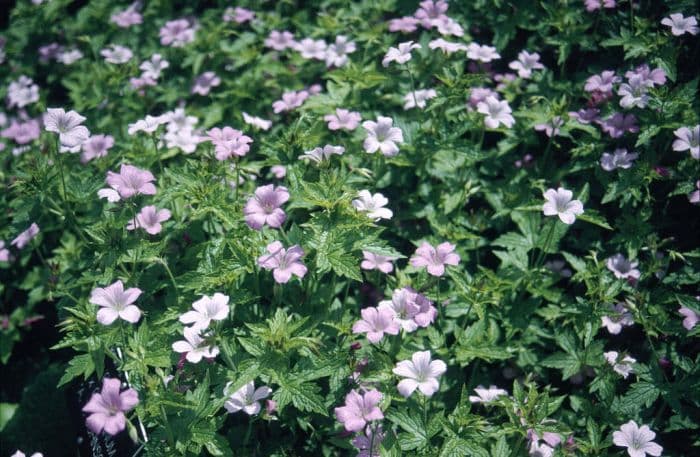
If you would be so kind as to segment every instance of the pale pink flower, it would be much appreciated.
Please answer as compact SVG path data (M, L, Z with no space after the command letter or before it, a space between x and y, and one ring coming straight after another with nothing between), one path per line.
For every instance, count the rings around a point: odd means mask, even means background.
M286 167L283 165L275 165L270 168L270 170L272 173L277 179L281 179L285 177L286 175Z
M447 1L441 0L433 1L435 0L424 0L420 2L419 7L414 14L415 18L420 21L422 26L427 29L433 28L437 20L444 18L448 7Z
M521 78L531 78L533 70L544 69L544 65L540 61L540 55L536 52L532 54L524 50L518 54L518 60L509 63L509 68L516 70Z
M48 108L44 118L45 130L50 132L59 133L59 143L65 147L72 148L81 145L89 138L90 132L85 126L80 125L87 119L73 110L67 112L62 108Z
M105 157L108 153L109 149L114 146L114 138L110 135L104 135L100 134L91 136L81 145L82 151L81 158L81 162L86 163L96 158Z
M242 410L247 414L251 416L256 415L260 412L261 408L260 401L266 398L272 393L272 389L267 386L262 386L255 389L254 381L250 381L234 393L229 395L228 392L229 383L224 390L224 394L228 396L224 406L228 413L235 413Z
M443 39L441 38L430 41L428 47L431 49L441 49L444 53L449 54L460 51L467 51L467 47L465 44L461 43L450 42Z
M564 125L564 120L560 116L556 116L549 121L541 124L534 125L534 129L537 131L544 131L548 137L557 136L560 132L560 127Z
M17 237L12 240L10 244L18 249L22 249L32 240L39 234L40 230L39 226L35 223L32 223L26 230L20 233Z
M156 53L151 56L150 60L147 60L141 63L139 67L142 71L142 78L149 78L152 80L157 80L160 76L163 70L169 67L169 62L162 57L160 53Z
M392 261L396 260L396 258L390 256L386 256L377 254L367 251L363 250L362 252L365 259L361 263L361 268L365 270L378 270L386 274L390 273L393 269Z
M268 47L278 51L284 50L288 48L294 48L296 45L293 34L288 31L281 31L273 30L267 38L266 38L264 43L266 47Z
M477 43L470 43L467 47L467 57L472 60L476 60L482 62L487 63L497 59L501 58L500 54L496 52L496 48L491 46L485 45L480 45Z
M694 16L684 17L682 13L674 13L667 17L666 17L661 20L661 24L671 27L671 33L675 36L679 36L688 33L695 36L700 31L697 20Z
M341 155L345 152L345 148L341 146L325 145L323 148L319 147L310 150L299 156L299 159L305 159L310 160L317 163L321 163L322 161L329 160L332 155Z
M295 91L286 92L282 95L282 99L278 100L273 103L273 111L276 113L292 110L302 105L305 100L309 97L309 92L305 90Z
M528 452L529 457L553 457L554 449L547 444L543 443L542 444L538 443L538 440L532 440Z
M180 353L186 353L185 359L192 363L199 363L203 358L212 359L216 357L219 353L219 348L210 344L205 337L201 336L199 327L192 326L184 328L183 332L185 340L179 340L172 344L173 351Z
M266 224L273 228L280 228L286 219L286 214L281 207L284 203L288 201L290 196L286 187L280 186L275 187L272 183L268 185L261 186L256 189L254 195L249 199L244 208L245 221L251 229L260 230Z
M101 50L100 53L105 59L106 62L114 64L123 64L128 62L133 56L133 52L128 48L124 46L114 44L110 44L108 47Z
M447 16L443 16L443 17L433 20L433 24L438 30L441 35L448 36L454 36L461 37L464 35L464 31L461 25L455 20Z
M349 60L348 55L356 51L356 45L354 41L349 41L347 37L339 34L336 38L335 43L330 44L327 49L325 55L325 60L328 67L334 66L339 68L345 65Z
M229 159L234 156L241 157L245 156L250 148L249 144L253 142L252 138L245 135L241 131L225 126L223 129L213 128L208 131L206 139L212 142L215 147L215 155L218 160L223 161Z
M252 11L245 8L239 7L233 8L227 8L222 17L223 22L235 22L240 24L251 21L255 18L255 13Z
M699 124L692 128L686 127L682 127L674 131L675 139L672 146L674 151L682 151L689 150L691 157L697 160L700 160L700 124Z
M435 247L424 241L416 250L410 261L411 265L418 268L422 267L426 267L429 274L433 276L443 276L445 272L445 265L457 266L460 261L460 257L455 251L455 245L448 242L443 242Z
M190 42L194 41L196 29L187 19L178 19L176 20L168 21L159 31L161 45L176 47L183 47Z
M394 47L390 47L384 57L382 61L382 66L387 67L391 62L395 62L399 64L403 64L411 60L412 56L411 51L414 49L420 49L422 45L412 42L414 41L409 41L398 44L398 48Z
M627 279L638 280L642 274L637 268L639 262L628 260L621 252L607 258L606 265L609 270L614 273L615 277L619 279Z
M33 80L27 76L21 75L16 81L12 81L8 86L7 93L7 104L10 108L14 107L21 108L39 101L39 89L38 85L34 84Z
M154 205L149 205L144 207L143 207L137 215L135 220L130 220L126 228L131 231L137 228L142 228L148 233L152 235L160 233L162 229L161 223L170 219L171 217L171 212L167 209L162 209L158 210Z
M193 85L192 89L192 93L195 93L204 96L208 95L211 89L220 85L221 80L215 73L211 71L207 71L196 78Z
M488 96L485 100L477 104L477 111L485 116L484 122L487 128L496 129L501 123L508 128L510 128L514 125L515 121L512 115L512 111L507 101L500 101L492 96Z
M622 425L619 431L613 432L613 443L618 446L627 448L627 451L630 457L644 457L648 455L656 457L660 456L663 450L661 446L653 442L656 435L648 426L644 425L640 427L632 419L627 423Z
M361 190L358 194L358 198L351 201L354 208L361 212L365 212L368 217L376 221L383 219L391 219L393 212L389 209L383 207L388 204L388 200L383 194L379 193L372 194L367 190Z
M609 333L615 335L619 334L624 326L630 326L634 324L633 316L626 308L623 303L619 303L613 306L610 306L611 311L610 315L608 315L601 317L601 325L607 329Z
M427 104L427 101L437 96L436 90L432 89L423 89L410 92L404 96L404 110L411 109L417 107L421 109L425 108Z
M606 171L612 171L619 168L624 169L628 169L632 167L634 160L638 157L638 153L630 153L624 148L614 149L613 154L604 152L600 160L601 167Z
M498 388L494 385L492 385L488 388L484 388L481 384L473 390L478 394L475 396L469 396L469 401L472 403L489 403L497 399L498 397L507 395L507 391L503 389Z
M440 360L435 360L431 361L431 356L430 351L418 351L413 354L411 360L406 360L398 362L392 372L397 375L406 378L399 382L397 388L400 394L407 398L417 389L426 397L430 397L439 390L439 383L438 379L447 369L446 364Z
M201 298L192 304L193 310L186 312L179 317L179 321L185 324L192 324L193 327L203 330L209 327L211 321L221 321L227 318L229 311L229 296L217 292L211 297L205 295Z
M468 104L468 109L472 110L477 108L479 103L484 102L488 97L492 97L498 100L499 94L491 89L482 87L475 87L470 90Z
M367 338L371 343L376 344L383 338L384 334L397 335L400 329L400 325L394 318L394 310L387 308L381 308L369 307L361 310L362 319L355 322L352 328L353 334L366 333Z
M694 310L685 306L681 306L678 310L679 313L684 316L682 324L685 329L689 331L693 329L697 324L700 320L700 314Z
M273 269L273 277L277 283L284 284L288 282L291 278L294 275L301 279L307 274L307 267L301 262L301 258L304 256L304 252L300 246L294 245L285 249L280 241L275 241L267 245L266 250L269 253L258 258L258 264L263 268L267 270Z
M126 426L126 417L124 413L130 411L139 403L138 394L134 389L130 388L120 392L121 384L121 380L114 378L104 378L101 393L93 393L89 401L82 409L83 412L90 413L86 420L87 427L94 433L99 434L104 430L107 434L115 435L124 430Z
M5 242L4 240L0 240L0 262L9 262L11 258L10 251L6 248L5 247Z
M594 11L603 7L607 9L615 8L616 4L616 0L584 0L584 3L588 12Z
M305 38L295 44L295 50L299 52L303 58L308 59L325 60L326 54L327 44L323 39L316 40L309 38Z
M57 61L65 65L70 65L83 57L83 53L77 49L73 49L69 50L66 50L59 52L56 58Z
M362 430L368 422L384 419L384 415L378 406L382 398L382 394L375 389L366 391L363 395L353 389L346 397L344 406L335 408L335 414L339 422L343 423L347 431L354 432Z
M190 129L182 129L178 130L169 128L163 138L165 140L167 148L177 148L186 154L190 154L194 152L200 142L204 141L204 137L201 137L197 131Z
M622 355L615 351L610 351L603 354L606 361L613 367L613 371L619 374L625 379L634 371L633 365L637 361L635 359L627 355L622 356Z
M152 195L156 194L156 189L154 184L155 178L150 171L140 169L131 165L122 164L118 174L108 170L106 181L111 188L118 192L120 197L124 199L137 195Z
M639 127L637 125L637 118L632 114L624 115L621 113L615 113L601 122L599 121L603 130L613 138L618 138L624 135L625 132L635 133L639 131Z
M561 187L557 189L549 189L543 194L546 201L543 205L542 209L545 216L558 216L562 222L569 225L574 223L576 216L584 213L582 201L576 200L572 200L573 192Z
M419 21L412 16L406 16L404 17L392 19L388 21L388 30L391 32L396 32L411 33L416 31Z
M367 153L375 153L378 149L384 156L391 157L396 156L400 150L396 143L404 143L403 134L400 128L393 126L393 119L388 117L378 116L377 121L363 121L362 126L367 132L367 136L362 144Z
M39 121L35 119L29 119L23 122L13 119L10 126L3 130L0 135L5 138L9 138L15 141L17 144L22 145L27 144L39 138L41 130Z
M693 191L688 194L688 198L690 203L695 204L700 204L700 180L696 181L696 190Z
M664 85L666 81L666 73L662 68L658 67L652 70L648 64L643 64L638 67L625 73L626 78L630 79L636 76L640 78L643 84L650 88L659 85Z
M242 112L243 119L245 123L261 129L266 130L270 129L272 125L272 121L261 118L256 116L252 116L245 112Z
M401 327L405 332L410 333L418 329L418 325L413 318L421 311L415 298L418 295L411 289L407 288L395 289L390 300L381 300L378 305L378 310L389 309L393 312L394 319Z
M600 109L594 108L586 108L580 110L576 112L568 112L569 116L574 119L578 122L582 124L586 125L599 120Z
M635 107L640 108L645 108L649 100L648 90L649 86L645 84L642 76L638 75L634 75L629 78L627 83L623 83L619 86L617 94L622 97L619 102L621 107L628 109Z
M42 46L38 48L40 62L47 63L51 60L56 58L60 52L61 52L65 49L58 43L54 42L47 45Z
M372 427L368 425L365 429L363 434L358 434L352 441L352 445L360 451L356 457L380 457L381 453L381 444L385 437L385 433L383 432L381 424L376 427L373 433Z
M599 74L593 75L587 79L584 88L585 91L590 92L597 92L608 93L613 91L613 85L621 81L620 77L616 76L614 71L606 70Z
M97 316L97 321L104 325L109 325L119 318L131 323L137 323L141 316L141 311L134 303L142 293L142 290L135 288L131 288L124 290L124 285L120 279L114 283L104 288L96 288L92 290L89 301L93 304L100 306Z
M110 21L114 23L118 26L122 28L128 28L133 25L137 25L142 23L142 17L140 13L136 9L138 4L134 3L125 10L119 12L114 14L110 17Z
M331 130L337 130L341 129L349 131L355 130L358 126L361 119L360 113L336 107L335 114L329 114L324 116L324 120L328 123L328 128Z

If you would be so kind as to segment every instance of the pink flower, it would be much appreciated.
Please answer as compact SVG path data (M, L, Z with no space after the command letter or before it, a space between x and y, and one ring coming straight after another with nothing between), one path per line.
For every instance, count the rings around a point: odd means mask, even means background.
M385 437L385 433L383 432L381 424L377 426L377 427L373 433L371 426L367 426L364 431L364 434L358 434L352 441L352 445L360 451L356 457L380 457L381 453L381 444Z
M513 127L515 120L511 113L513 113L507 101L500 101L492 96L488 96L485 100L477 104L477 111L480 113L485 115L484 123L486 127L494 129L497 128L501 124L509 128Z
M697 312L692 309L685 306L683 306L678 309L679 313L685 317L682 324L684 328L689 331L693 329L697 324L700 320L700 316Z
M688 33L695 36L699 31L697 19L693 16L686 17L681 13L674 13L667 17L662 19L661 24L671 27L671 33L675 36L679 36Z
M594 11L603 7L608 9L615 8L616 4L616 0L583 0L587 11L590 12Z
M104 325L111 325L118 317L130 323L134 323L138 322L141 316L141 310L133 304L138 298L142 294L142 290L135 288L131 288L124 290L124 285L120 279L106 288L96 288L92 290L89 302L101 307L97 314L97 321Z
M607 268L614 273L615 277L619 279L627 279L638 280L642 274L637 268L639 262L633 262L625 258L624 254L618 253L607 259L606 264Z
M208 71L198 76L195 80L192 89L192 93L195 93L204 96L208 95L212 87L220 86L221 80L213 71Z
M470 43L467 47L467 56L469 59L487 63L493 60L500 59L500 53L496 52L496 48L491 46L485 45L480 45L477 43Z
M138 394L135 390L130 388L120 393L121 383L119 379L111 378L104 378L101 392L93 394L88 402L82 409L83 412L91 413L86 420L87 427L94 433L98 434L104 431L111 435L115 435L125 429L126 423L126 417L124 413L130 411L139 403Z
M183 47L188 43L194 41L196 28L186 19L177 19L166 23L159 31L161 45L176 47Z
M283 165L275 165L270 168L271 173L278 179L283 179L286 175L286 167Z
M128 48L124 46L114 44L110 44L108 47L101 50L100 53L105 59L106 62L114 64L123 64L128 62L133 56L133 52Z
M356 46L355 42L351 41L344 35L338 35L336 38L335 43L330 44L327 49L325 55L325 60L328 67L334 66L339 68L345 65L349 61L348 54L352 53L356 51Z
M10 251L6 248L5 247L5 242L4 240L0 240L0 262L9 262L11 258L10 253Z
M621 81L620 77L616 76L614 71L606 70L599 74L593 75L587 79L584 88L584 90L591 93L594 92L610 93L613 89L613 85Z
M22 249L33 239L37 236L40 230L38 225L36 223L32 223L29 228L19 234L16 238L12 240L10 244L14 246L18 249Z
M614 306L610 306L611 310L610 315L603 316L601 319L602 326L606 328L610 334L618 335L624 326L630 326L634 324L633 316L625 307L623 303L619 303Z
M357 391L353 390L346 396L344 406L335 408L335 413L339 422L343 423L347 431L354 432L362 430L368 422L384 419L384 416L378 406L382 398L382 394L374 388L361 395Z
M489 388L484 388L481 384L473 390L478 394L474 396L469 396L469 401L472 403L489 403L495 400L499 397L508 394L506 390L499 388L492 384Z
M185 359L191 363L199 363L203 358L212 359L216 357L219 353L219 347L210 345L206 338L200 335L201 328L194 326L184 328L183 333L186 340L179 340L172 344L173 351L180 353L185 353Z
M415 18L411 16L405 16L405 17L393 19L388 22L388 30L391 32L397 32L410 33L416 31L419 21Z
M13 120L10 125L0 133L2 137L13 139L16 143L21 145L29 143L39 138L41 133L39 121L35 119L30 119L23 122L17 120Z
M696 160L700 159L700 123L692 128L688 127L682 127L674 131L675 139L672 145L673 151L682 151L689 150L691 157Z
M278 100L273 103L273 111L276 113L292 110L302 105L305 100L309 97L309 92L305 90L296 92L296 91L285 92L282 96L282 100Z
M666 81L666 73L662 68L658 68L651 70L648 64L643 64L633 70L625 72L625 78L631 79L638 76L643 84L650 88L656 85L663 85Z
M240 131L227 126L222 129L217 128L213 128L207 131L208 137L206 138L215 145L216 159L222 161L227 160L233 156L244 157L250 148L249 144L253 142L252 138L245 135Z
M156 194L156 189L154 184L155 178L150 171L140 169L131 165L122 164L118 174L108 170L106 181L109 186L117 192L121 198L126 199L139 194L148 195L152 195Z
M439 390L439 383L438 379L447 369L446 364L440 360L435 360L431 361L431 356L430 351L417 351L412 356L412 360L406 360L398 362L395 368L392 370L394 374L406 378L399 382L397 388L400 394L407 398L418 388L425 397L430 397Z
M32 79L26 76L22 75L15 81L10 82L7 91L7 104L10 108L14 107L21 108L39 101L39 87L34 83Z
M86 163L93 159L103 157L107 155L108 151L114 144L114 138L110 135L92 135L80 146L82 147L81 162Z
M695 204L700 204L700 180L696 181L696 190L693 191L688 194L688 198L690 203Z
M57 133L59 134L59 140L61 145L70 148L78 146L85 142L88 138L90 134L89 130L81 124L87 119L73 110L67 112L61 108L48 108L44 120L45 127L46 131Z
M485 101L489 96L497 100L498 100L499 94L491 89L482 87L476 87L471 89L469 96L468 104L470 109L476 109L480 103Z
M337 108L334 114L329 114L324 116L324 120L328 123L328 128L331 130L337 130L341 129L349 131L355 130L358 126L361 120L361 116L359 112L350 111L342 108Z
M551 121L544 123L535 125L534 128L537 131L544 131L548 137L557 136L560 131L560 127L565 123L560 116L555 116Z
M363 143L363 147L367 153L374 153L379 150L384 156L391 157L396 156L400 150L396 143L400 144L404 142L403 134L400 128L393 126L393 119L388 117L378 116L377 121L366 121L361 124L366 131L367 135Z
M255 18L255 14L253 11L240 7L233 8L228 8L226 9L222 18L224 22L235 22L241 24L252 20Z
M634 152L630 153L624 148L618 148L612 153L603 153L600 162L602 168L606 171L612 171L619 168L628 169L632 167L634 161L638 156L638 154Z
M624 135L625 132L635 133L639 131L639 127L637 125L637 119L633 114L625 115L621 113L614 113L614 114L604 120L605 121L600 122L602 129L613 138L618 138Z
M137 25L142 23L142 17L140 13L136 9L136 5L138 4L134 3L125 10L114 14L111 16L110 21L114 23L118 26L122 28L128 28L133 25Z
M445 13L448 9L448 5L447 1L441 0L436 1L432 0L424 0L420 2L419 7L414 14L415 18L420 21L422 26L427 29L433 28L437 21L446 17Z
M572 200L573 196L573 192L569 190L560 187L556 189L551 188L544 192L545 203L542 208L544 216L558 216L561 221L568 225L573 224L577 216L584 213L583 205L581 201L577 200Z
M161 221L162 222L169 220L171 216L171 212L166 209L158 210L154 205L150 205L143 207L137 215L135 220L130 220L126 228L131 231L137 228L143 228L148 233L152 235L158 234L162 229Z
M426 242L424 242L417 248L415 253L410 260L411 265L415 267L427 267L428 273L434 276L442 276L445 271L445 265L457 266L460 261L459 255L454 252L456 246L448 242L444 242L440 244L435 248Z
M582 109L576 112L568 112L569 116L574 119L578 122L582 124L590 124L591 122L595 122L599 120L600 109L595 108L589 108L585 109Z
M266 250L269 253L258 258L258 264L263 268L267 270L273 269L273 276L276 282L282 284L286 284L291 278L293 274L302 279L307 272L307 267L299 260L303 257L304 252L300 246L296 245L291 246L289 249L285 249L280 241L275 241L267 245Z
M191 305L194 310L186 312L179 317L179 321L185 324L192 324L192 327L197 327L200 331L208 328L212 320L219 321L225 320L229 313L229 296L217 292L211 297L205 295Z
M395 335L399 333L400 327L399 323L394 318L395 312L389 308L381 308L369 307L361 310L362 319L355 322L352 328L353 334L363 333L367 333L367 338L371 343L375 344L381 340L385 334Z
M619 431L613 432L613 443L618 446L627 448L627 451L630 457L644 457L648 454L651 456L657 457L661 455L663 448L652 441L656 435L648 426L644 425L640 428L634 421L630 420L629 422L621 426Z
M367 251L362 250L364 258L361 264L361 268L367 270L378 270L386 274L390 273L393 269L392 261L396 259L393 257L380 255Z
M315 40L311 39L313 38L305 38L299 42L295 44L295 50L299 52L303 58L308 59L325 60L326 54L327 44L323 39Z
M260 401L266 398L272 393L272 389L267 386L261 386L256 389L254 385L254 381L250 381L233 394L228 395L228 383L223 393L229 397L224 404L224 406L228 413L234 413L242 410L247 414L251 416L258 414L261 409Z
M449 42L441 38L434 40L430 41L428 45L430 49L439 49L443 51L443 53L450 54L460 51L467 51L467 46L462 43Z
M521 78L531 78L533 70L544 69L544 65L539 62L541 56L536 52L531 54L527 51L523 50L518 55L518 60L509 63L509 68L516 70Z
M425 108L427 104L427 101L437 96L437 92L433 89L419 89L421 90L412 91L404 96L404 110L411 109L417 107L421 109Z
M294 48L296 44L294 39L294 35L288 31L284 31L280 32L274 29L264 41L265 46L273 49L279 51L289 48Z
M249 199L244 208L245 221L251 229L259 230L266 224L274 228L280 228L286 219L286 213L280 207L289 200L289 193L286 187L270 185L261 186L256 189L254 196Z
M411 60L412 56L411 51L414 49L420 49L421 45L413 42L412 40L407 42L403 42L398 45L398 48L394 47L390 47L384 57L382 61L382 66L387 67L391 62L395 62L398 64L403 64Z

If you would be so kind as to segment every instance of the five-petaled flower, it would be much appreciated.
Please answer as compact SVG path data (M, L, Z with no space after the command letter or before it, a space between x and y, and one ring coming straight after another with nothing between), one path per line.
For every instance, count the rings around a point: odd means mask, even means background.
M377 221L381 219L391 219L393 213L389 208L384 208L388 203L388 199L383 194L379 193L372 194L367 190L361 190L358 194L358 198L353 200L352 203L356 210L366 213L369 218Z
M697 160L700 160L700 124L692 128L686 127L682 127L674 131L675 139L672 145L673 151L682 151L689 150L691 157Z
M398 48L394 47L390 47L382 61L382 66L387 67L391 62L395 62L399 64L403 64L411 60L412 56L411 51L414 49L420 49L422 45L412 42L414 41L409 41L398 44Z
M149 205L142 208L136 216L136 218L129 221L126 228L131 231L137 228L141 228L151 235L159 234L162 229L161 223L170 219L172 213L167 209L162 209L158 210L154 205Z
M228 304L229 300L229 296L217 292L211 297L205 295L201 298L192 304L193 310L186 312L179 317L179 321L185 324L192 324L192 328L196 328L201 331L208 328L212 320L219 321L225 320L229 313L229 308Z
M367 338L371 343L376 344L383 338L384 334L397 335L400 329L399 323L394 318L396 313L388 307L379 308L373 307L369 307L361 310L362 319L355 322L352 328L353 334L366 333Z
M266 398L272 393L272 389L267 386L261 386L256 389L254 385L254 381L250 381L231 395L228 393L229 383L224 390L224 394L228 396L224 404L224 408L230 413L234 413L242 411L251 416L258 414L261 409L260 401Z
M392 262L397 258L390 256L386 256L374 253L369 251L364 250L362 251L364 259L361 263L361 268L365 270L378 270L386 274L390 273L393 269L393 265Z
M263 268L267 270L273 270L273 277L277 283L284 284L288 282L291 278L294 275L301 279L307 274L307 267L301 262L301 258L305 255L303 249L297 244L285 249L280 241L275 241L267 245L266 249L268 254L258 257L258 264Z
M189 327L185 327L183 331L185 340L176 341L172 346L173 351L186 354L185 359L192 363L199 363L203 357L211 359L216 357L219 353L219 348L210 344L207 340L207 336L202 336L200 333L201 329L195 325Z
M455 245L448 242L443 242L435 247L424 241L416 250L410 261L411 265L415 267L426 267L429 274L440 277L445 273L445 265L456 266L460 261L460 256L455 252Z
M101 393L93 393L89 401L82 409L83 412L90 413L86 420L87 427L94 433L98 434L103 431L111 435L115 435L124 430L126 426L126 417L124 413L130 411L139 403L138 394L134 389L130 388L120 392L121 384L121 380L114 378L104 378Z
M346 397L344 406L335 408L335 413L339 422L343 423L346 430L352 432L356 432L362 430L368 422L384 419L384 415L378 406L382 398L382 394L374 388L362 394L359 393L353 389Z
M622 253L617 253L607 259L606 264L607 268L612 271L616 278L621 279L625 279L638 280L642 274L638 268L637 270L638 262L636 261L630 261Z
M568 224L573 224L577 216L584 213L582 201L576 200L572 200L573 196L572 191L559 187L557 190L553 189L549 189L543 194L546 201L543 205L542 209L545 216L558 216L563 223Z
M388 157L396 156L400 150L396 143L404 143L403 134L400 128L393 126L393 119L388 117L378 116L377 121L366 121L362 123L363 128L367 131L367 136L362 144L367 153L374 153L378 150L384 155Z
M119 280L114 283L104 288L96 288L92 290L90 298L90 303L100 306L97 316L97 321L104 325L111 325L118 317L130 323L134 323L138 322L141 316L141 311L134 303L143 292L138 288L129 288L125 290L123 282Z
M618 446L627 448L627 451L630 457L645 457L647 454L651 456L657 457L661 455L663 448L653 441L656 435L647 425L642 425L640 428L635 421L631 420L629 422L621 426L619 431L613 432L613 443Z
M402 396L408 397L414 392L416 388L426 397L430 397L439 390L439 384L438 379L447 369L446 364L440 360L435 360L431 361L431 356L430 351L418 351L413 354L411 360L400 361L392 371L395 374L406 379L400 381L397 387Z
M251 229L260 230L266 224L273 228L280 228L286 219L286 214L281 206L289 200L289 193L286 187L280 186L275 187L273 184L257 187L253 196L249 199L244 208L245 221Z
M152 195L156 194L156 187L152 182L156 179L150 171L140 169L134 166L126 164L122 164L118 174L108 170L106 181L109 186L117 193L119 198L125 199L130 198L136 195Z
M476 396L469 396L469 401L472 403L489 403L495 400L501 396L507 395L507 391L499 388L492 384L489 388L484 388L481 384L478 387L474 389Z
M359 112L351 111L340 108L336 108L335 113L325 115L324 119L328 124L328 128L331 130L337 130L341 129L349 131L355 130L358 126L361 119L361 116Z
M89 138L90 132L85 126L81 125L86 119L75 111L71 110L67 112L62 108L48 108L44 118L44 123L46 131L57 133L59 134L59 141L61 145L69 148L73 148L82 144Z
M485 116L484 122L486 127L495 129L501 124L511 129L515 122L515 120L512 115L512 111L507 101L500 101L492 96L488 96L485 100L478 103L477 106L477 111Z
M694 16L684 17L683 13L674 13L667 17L666 17L661 20L661 24L671 27L671 33L675 36L679 36L688 33L695 36L700 31L697 20Z

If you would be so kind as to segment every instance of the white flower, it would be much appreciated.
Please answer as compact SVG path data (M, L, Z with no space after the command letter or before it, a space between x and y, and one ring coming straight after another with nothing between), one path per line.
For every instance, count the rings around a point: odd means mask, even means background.
M602 156L600 162L602 168L606 171L612 171L618 168L627 169L631 168L634 160L638 157L638 153L629 153L624 147L616 150L611 154L606 152Z
M332 155L341 155L345 152L345 148L341 146L326 145L322 148L318 147L306 152L298 157L301 159L307 159L319 163L325 160L329 160Z
M338 67L344 66L348 61L348 54L352 53L356 51L356 44L352 41L348 41L348 38L340 34L336 39L335 43L328 46L325 56L326 65L329 67L333 66Z
M83 57L82 52L76 49L72 49L74 50L69 50L59 53L56 58L57 61L65 65L70 65Z
M549 189L543 194L546 201L543 206L543 212L545 216L559 216L560 220L566 224L573 224L577 216L584 213L582 202L578 200L572 200L573 195L572 191L559 187L557 190Z
M9 457L26 457L26 454L23 452L19 450L17 450L14 454ZM43 454L38 452L34 453L29 457L43 457ZM41 4L39 3L34 3L37 4ZM36 0L32 0L34 1Z
M634 321L632 315L625 307L623 303L619 303L613 306L610 306L612 312L610 316L605 316L601 317L601 325L607 328L608 332L616 335L620 333L623 326L630 326L634 324Z
M529 449L528 453L530 457L552 457L553 453L554 453L554 449L548 445L544 443L538 445L538 441L532 441Z
M607 259L606 264L607 268L614 273L615 277L619 279L626 279L631 278L634 280L640 279L641 273L637 268L639 262L632 262L625 258L624 254L618 253Z
M156 53L152 55L150 60L145 61L140 64L139 69L143 70L142 76L156 80L160 77L162 70L163 70L169 67L169 62L162 58L161 54Z
M497 128L501 123L507 127L510 128L514 125L515 120L511 114L512 111L507 101L500 101L492 96L487 96L485 100L478 103L477 108L478 112L485 115L485 125L490 128Z
M655 457L660 456L664 448L652 441L656 435L648 426L644 425L640 428L634 421L630 420L629 422L621 426L619 431L613 432L613 443L618 446L626 447L630 457L644 457L648 454Z
M379 150L384 155L390 157L398 155L399 149L396 143L403 143L403 135L401 129L393 126L393 122L392 118L382 116L378 116L377 122L371 121L365 121L361 124L367 132L367 136L362 144L367 153L373 153Z
M296 44L295 48L301 55L304 59L310 59L325 60L326 55L327 43L323 40L314 40L310 38L305 38Z
M103 198L107 199L108 202L113 202L111 203L117 202L121 200L121 198L119 194L116 190L109 188L105 188L98 190L97 194L98 194L99 198Z
M477 43L470 43L467 47L467 56L469 59L476 60L486 63L496 59L500 59L501 55L496 52L496 48L491 46L485 45L480 45Z
M628 109L634 107L645 108L649 100L648 87L643 76L641 75L635 74L628 79L628 83L622 83L618 89L618 94L622 97L619 102L621 107Z
M172 348L175 352L182 353L186 353L186 360L192 363L199 363L203 357L210 358L215 358L219 352L219 347L208 345L207 341L200 334L200 329L193 326L191 327L185 327L183 332L184 334L185 340L176 341L176 342L172 344Z
M223 294L217 292L211 297L205 295L201 298L192 304L194 310L186 312L180 316L179 321L185 324L193 324L193 326L201 330L207 329L212 320L220 321L226 319L229 313L229 297Z
M259 128L263 130L268 130L272 125L272 121L261 118L256 116L252 116L245 112L242 112L243 119L246 124L252 125Z
M461 25L453 19L445 15L444 15L439 18L432 21L432 25L437 26L438 32L442 35L450 36L451 35L455 36L460 37L464 35L464 31Z
M612 366L614 371L619 374L625 379L633 372L633 365L637 360L629 356L625 356L620 359L620 354L615 351L604 352L604 357L608 363Z
M358 193L359 198L352 201L353 206L359 211L366 212L368 217L377 221L380 219L391 219L393 212L387 208L383 208L389 201L380 192L373 195L367 190L363 190Z
M262 386L256 389L253 381L250 381L236 392L230 395L224 404L225 409L230 413L234 413L242 410L249 415L255 415L259 413L261 409L260 400L267 398L273 390L267 386ZM229 382L224 390L224 394L228 395Z
M467 46L461 43L450 42L443 39L444 38L440 38L435 40L430 41L428 45L430 49L441 49L444 53L451 54L460 51L467 51Z
M8 106L11 108L15 106L19 108L22 108L39 100L39 87L34 83L32 79L22 75L17 80L10 83L7 90Z
M157 128L161 125L165 124L168 120L167 116L164 115L156 116L147 115L145 119L139 120L136 122L128 125L128 134L133 135L138 132L143 132L149 134L155 132Z
M102 49L100 53L105 59L106 62L116 64L123 64L129 61L133 56L133 52L128 48L120 45L112 44L107 48Z
M412 57L411 51L414 49L420 49L422 45L412 42L414 41L409 41L398 44L398 48L394 47L390 47L382 61L382 66L387 67L390 62L397 62L398 64L402 64L408 62Z
M423 395L430 397L439 390L439 385L438 378L446 371L447 367L443 361L439 360L431 361L431 356L430 351L420 351L414 353L411 360L400 361L392 371L397 375L406 378L400 381L397 387L401 395L407 398L418 388Z
M685 17L680 13L674 13L667 17L662 19L661 24L671 27L671 33L675 36L679 36L688 33L696 35L700 29L698 27L696 18L693 16Z
M188 129L183 129L175 131L169 131L164 135L164 139L168 148L178 148L186 154L190 154L194 152L197 146L202 140L202 138L192 130Z
M697 160L700 159L700 124L692 128L686 127L682 127L674 131L674 135L677 137L672 146L674 151L682 151L689 150L692 158Z
M539 62L541 56L536 52L531 54L527 51L523 50L518 55L518 60L509 63L510 68L517 71L519 76L522 78L530 78L532 74L532 70L540 69L544 69L544 65Z
M404 96L404 111L415 107L425 108L428 100L436 97L438 95L434 89L425 89L423 90L417 90L414 92L410 92Z
M44 118L45 129L50 132L59 133L59 143L68 148L73 148L82 144L89 138L90 133L87 127L80 125L87 119L73 110L67 112L61 108L48 108L47 113Z
M475 396L469 396L469 401L472 403L489 403L495 400L500 396L507 395L507 391L503 389L498 388L492 384L489 388L485 388L480 385L474 389L477 395Z

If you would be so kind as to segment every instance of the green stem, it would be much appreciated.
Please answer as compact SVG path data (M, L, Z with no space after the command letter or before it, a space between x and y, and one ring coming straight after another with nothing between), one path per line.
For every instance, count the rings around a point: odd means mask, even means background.
M176 304L177 305L179 305L179 295L178 286L176 281L167 263L164 259L158 259L159 261L166 271L169 277L171 282L174 289Z
M164 407L161 403L160 408L161 416L163 420L165 426L168 443L171 448L174 448L175 444L174 436Z
M541 250L541 251L538 255L537 260L535 265L535 269L539 269L546 256L547 251L548 251L551 240L554 230L556 226L556 219L553 219L549 230L545 239L545 243Z
M160 173L162 174L163 172L163 166L161 157L159 153L158 143L156 137L155 132L151 134L151 138L153 143L154 149L159 166Z
M418 108L416 96L416 91L414 79L411 71L410 68L406 62L404 65L409 75L411 83L412 93L414 104L416 108Z

